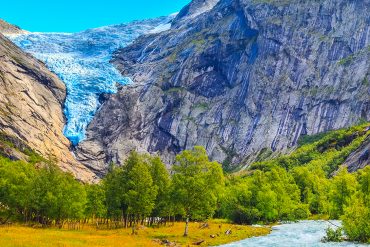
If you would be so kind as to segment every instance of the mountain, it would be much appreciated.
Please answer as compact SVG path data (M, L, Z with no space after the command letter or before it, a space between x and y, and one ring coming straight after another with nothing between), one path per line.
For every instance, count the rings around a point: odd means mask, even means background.
M67 120L64 132L65 136L75 145L79 143L85 136L85 130L97 110L100 106L100 101L104 98L104 94L117 93L117 84L124 85L130 82L129 78L124 78L109 62L114 51L127 45L140 35L150 32L152 33L166 28L166 24L173 18L171 16L153 19L91 29L76 33L30 33L19 35L11 35L10 39L25 51L28 52L45 63L49 69L55 73L62 79L66 86L68 94L67 95L64 110Z
M283 153L295 147L300 136L311 135L353 125L363 120L370 121L370 18L370 2L366 0L352 1L329 0L311 1L230 0L210 1L195 0L183 9L172 23L169 31L141 36L132 44L115 53L112 62L124 76L130 77L134 83L119 89L117 94L109 95L87 129L86 139L77 146L76 155L82 162L97 170L105 171L111 162L120 164L131 149L161 154L165 161L173 160L174 154L197 145L204 145L213 159L223 162L226 169L235 169L237 165L246 166L256 159L261 150Z
M35 156L28 150L33 149L38 154L47 159L55 161L64 171L68 171L72 173L79 179L85 181L93 181L96 177L92 172L76 160L69 149L70 143L67 138L63 136L63 128L65 124L65 120L62 109L66 94L65 84L54 74L49 71L44 64L31 56L25 53L0 33L0 137L0 153L12 159L19 159L28 160ZM11 24L6 24L5 27L8 31ZM0 23L1 30L4 30L4 25Z

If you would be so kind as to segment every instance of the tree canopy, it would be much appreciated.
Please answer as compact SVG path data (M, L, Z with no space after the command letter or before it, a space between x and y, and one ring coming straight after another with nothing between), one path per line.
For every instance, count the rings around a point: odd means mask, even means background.
M176 161L172 169L173 173L172 178L172 193L173 199L177 207L186 219L186 223L188 223L189 219L200 219L214 216L213 215L217 206L218 197L222 190L224 183L223 173L220 163L209 161L206 151L203 147L196 146L193 150L186 150L176 156ZM188 224L186 224L184 235L188 235Z

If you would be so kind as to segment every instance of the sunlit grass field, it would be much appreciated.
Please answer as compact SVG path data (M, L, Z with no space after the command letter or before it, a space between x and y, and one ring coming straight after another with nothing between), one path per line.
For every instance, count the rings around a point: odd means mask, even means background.
M72 230L52 228L48 229L34 228L17 225L0 227L0 247L21 246L39 247L46 246L87 246L91 247L104 246L161 246L161 240L168 240L177 244L176 246L190 246L197 241L204 240L201 246L213 246L236 241L250 237L268 234L270 231L270 227L258 227L235 225L229 224L222 221L215 220L208 223L208 227L201 229L199 223L190 223L188 237L183 237L184 223L177 222L173 226L153 227L140 227L135 235L131 235L131 229L101 230L97 230L92 226L86 225L80 230ZM231 228L231 234L227 235L224 232ZM214 234L214 238L210 237Z

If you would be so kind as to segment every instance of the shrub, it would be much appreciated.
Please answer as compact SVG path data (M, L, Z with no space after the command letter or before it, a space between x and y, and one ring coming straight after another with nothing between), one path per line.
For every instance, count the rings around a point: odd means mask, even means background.
M370 242L370 208L366 206L361 198L352 198L351 203L345 210L343 217L342 215L343 226L344 230L350 241Z
M341 242L343 240L342 237L342 228L338 227L339 228L334 229L330 227L329 226L326 230L326 235L322 240L322 242Z

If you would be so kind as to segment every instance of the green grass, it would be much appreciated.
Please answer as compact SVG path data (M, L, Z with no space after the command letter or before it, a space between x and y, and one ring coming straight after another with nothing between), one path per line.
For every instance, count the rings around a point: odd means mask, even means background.
M193 107L194 109L207 110L209 109L209 104L207 103L197 103L199 104L195 104Z
M173 88L169 88L169 89L164 91L164 93L168 94L173 93L180 93L184 91L186 91L186 89L182 87L171 87Z
M305 135L300 137L298 141L298 146L300 147L304 145L311 144L319 141L329 135L333 131L327 131L329 132L325 132L313 135Z
M365 86L369 86L369 84L370 84L368 79L366 78L368 77L365 77L362 82L362 85Z
M347 65L351 63L354 59L354 55L350 55L350 56L344 58L340 60L339 60L338 64L341 65Z

